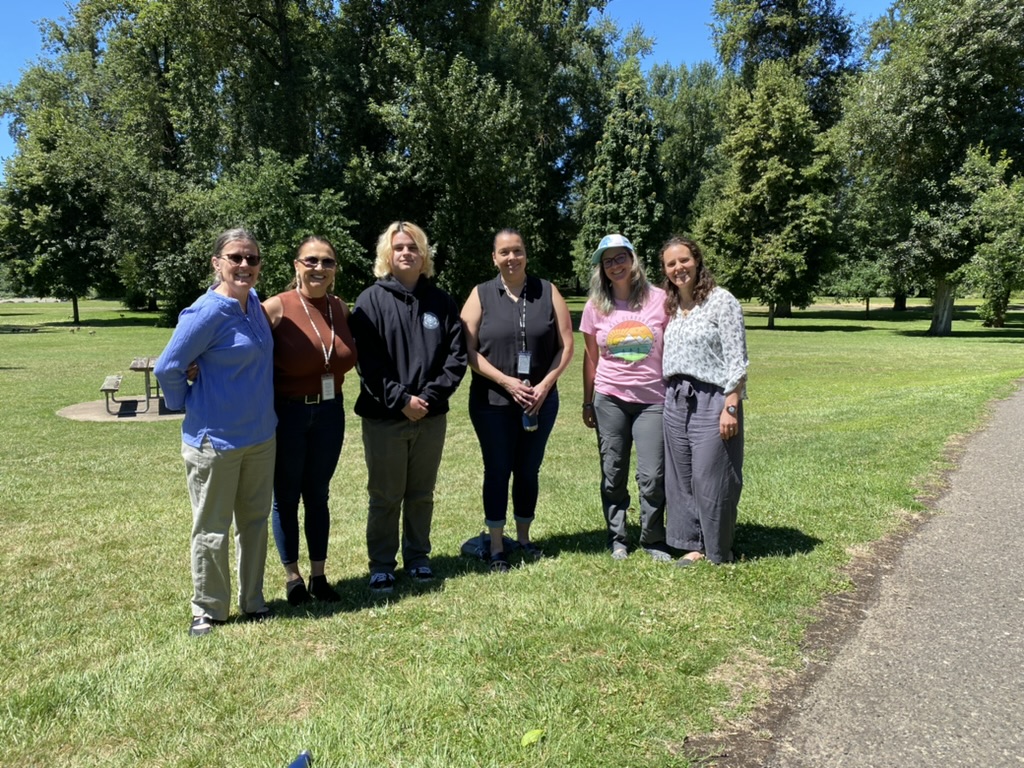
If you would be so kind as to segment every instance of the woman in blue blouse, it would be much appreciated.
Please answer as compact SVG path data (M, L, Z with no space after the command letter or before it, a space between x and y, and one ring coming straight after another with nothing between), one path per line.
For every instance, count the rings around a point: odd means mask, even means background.
M670 239L660 251L665 277L667 327L664 334L663 371L667 386L664 412L666 519L668 544L687 553L675 564L686 567L703 558L715 564L733 561L732 546L742 485L743 442L743 402L748 364L743 315L738 301L726 290L718 286L704 262L700 247L694 241L678 237Z
M267 523L271 505L274 475L276 418L274 408L271 329L254 289L261 267L260 245L245 229L223 231L214 244L212 264L216 281L201 298L180 313L178 325L154 368L169 409L185 411L182 432L182 451L193 514L191 561L193 585L191 636L203 636L228 619L230 602L229 531L234 520L238 563L239 605L247 620L260 621L271 616L262 591L267 548ZM202 374L190 385L186 370L194 360Z

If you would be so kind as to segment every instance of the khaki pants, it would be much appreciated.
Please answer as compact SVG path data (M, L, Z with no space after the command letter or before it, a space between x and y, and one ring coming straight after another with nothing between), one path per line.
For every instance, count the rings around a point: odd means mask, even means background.
M191 541L191 564L194 593L192 601L193 616L204 615L223 622L230 613L229 527L234 521L239 586L238 599L240 609L247 614L264 609L263 582L267 550L267 523L272 501L276 437L258 445L218 452L207 438L199 449L183 443L182 451L193 514Z

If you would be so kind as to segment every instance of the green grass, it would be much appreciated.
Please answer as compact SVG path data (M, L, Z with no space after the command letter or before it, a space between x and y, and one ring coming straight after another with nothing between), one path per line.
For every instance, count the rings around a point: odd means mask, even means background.
M460 543L481 529L479 450L466 414L466 386L456 395L436 500L433 563L443 579L431 589L417 589L401 576L393 600L373 603L366 594L365 479L359 421L350 415L342 459L332 487L333 526L328 573L346 599L336 608L291 609L284 603L282 573L271 544L266 592L281 617L265 625L229 624L202 640L189 639L188 507L176 422L103 424L66 421L54 413L69 404L97 399L104 375L121 371L131 394L130 358L160 350L171 332L154 327L156 315L125 312L110 302L82 302L83 330L73 333L66 304L0 304L0 499L3 629L0 633L0 763L53 766L282 766L302 748L312 749L318 766L687 766L684 739L722 727L764 701L769 683L799 667L801 635L822 597L847 587L842 565L923 509L916 496L948 467L946 446L981 423L988 400L1008 394L1024 371L1022 318L1012 313L1008 329L987 330L963 307L949 339L927 338L927 314L874 312L866 322L856 306L813 308L767 332L763 309L748 307L748 343L752 362L746 416L746 478L734 567L673 569L635 555L620 564L607 557L599 501L596 441L579 417L581 345L562 386L562 408L544 465L536 537L555 557L495 577L459 555ZM523 733L544 729L540 743L522 748ZM345 384L349 414L357 386L352 376Z

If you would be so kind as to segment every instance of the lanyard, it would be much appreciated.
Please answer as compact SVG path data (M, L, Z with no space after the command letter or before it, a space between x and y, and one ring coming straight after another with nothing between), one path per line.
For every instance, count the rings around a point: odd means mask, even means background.
M325 370L330 371L330 353L308 309L305 299L297 286L296 288L300 300L314 331L319 339L324 357L325 365ZM329 295L326 295L327 300L331 342L331 351L333 351L334 339L333 311Z

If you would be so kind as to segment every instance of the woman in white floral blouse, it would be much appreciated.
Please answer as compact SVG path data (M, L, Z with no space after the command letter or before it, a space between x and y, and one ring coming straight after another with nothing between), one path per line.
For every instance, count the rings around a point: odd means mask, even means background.
M664 335L663 372L667 387L664 413L667 544L687 552L676 564L685 567L705 558L715 564L733 561L732 546L742 485L743 440L743 406L748 362L742 309L733 295L717 285L696 242L676 236L664 244L660 253L665 277L667 326Z

